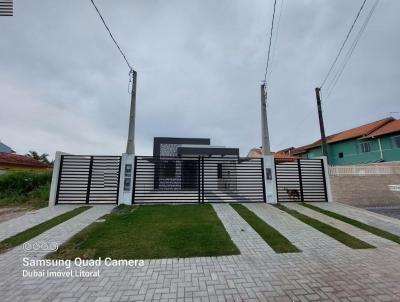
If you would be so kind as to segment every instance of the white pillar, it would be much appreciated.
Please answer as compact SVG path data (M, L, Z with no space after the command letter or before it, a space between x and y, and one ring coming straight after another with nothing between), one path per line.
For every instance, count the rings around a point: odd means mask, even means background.
M277 202L276 180L275 170L274 157L271 155L263 155L262 158L263 158L264 166L265 183L264 183L267 201L267 203L272 204L276 204Z
M56 151L55 158L53 164L52 180L51 183L49 197L49 206L54 206L56 203L57 189L58 187L59 175L61 167L61 155L69 154L60 151Z
M131 205L132 203L133 187L134 165L135 160L135 156L136 155L132 154L122 153L121 163L120 178L119 191L118 204L124 204Z
M318 157L315 157L323 160L323 166L325 177L326 187L328 203L333 201L331 185L329 171L329 167L328 163L327 158L326 156L322 156Z

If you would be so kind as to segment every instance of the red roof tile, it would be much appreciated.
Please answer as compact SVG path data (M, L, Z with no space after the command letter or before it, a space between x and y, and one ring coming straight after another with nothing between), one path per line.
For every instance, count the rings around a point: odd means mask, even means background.
M279 152L271 152L271 153L275 159L286 160L291 160L298 159L298 157L296 156L287 155ZM248 154L247 157L261 157L262 155L262 153L261 148L252 148Z
M0 164L7 164L18 165L28 167L41 167L46 168L44 167L49 167L49 165L40 161L34 159L28 156L15 154L16 153L0 153Z
M393 117L389 117L383 119L350 129L331 135L326 137L328 143L332 143L347 140L354 138L362 137L366 137L375 131L379 130L382 127L391 122L396 121ZM302 146L292 151L292 154L299 154L307 151L306 150L321 146L321 140L318 140L313 143L308 145Z
M376 130L371 133L370 133L368 137L375 137L396 132L400 132L400 120L394 120L388 123Z

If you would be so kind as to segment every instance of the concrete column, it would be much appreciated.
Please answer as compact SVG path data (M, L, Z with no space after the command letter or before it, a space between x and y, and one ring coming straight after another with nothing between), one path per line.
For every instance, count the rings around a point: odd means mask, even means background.
M321 156L319 157L315 157L323 160L323 169L324 167L326 185L327 195L328 202L332 202L333 201L331 185L330 179L329 170L328 160L326 156Z
M49 206L54 206L56 203L56 199L57 191L59 176L61 165L61 155L65 155L68 154L60 151L56 151L55 158L53 165L52 181L51 182L49 198Z
M264 163L265 183L264 183L267 201L267 203L272 204L276 204L277 202L276 178L274 159L275 158L271 155L264 155L262 156Z
M123 204L132 205L133 184L134 168L135 154L131 154L123 153L122 155L121 162L120 179L118 204Z

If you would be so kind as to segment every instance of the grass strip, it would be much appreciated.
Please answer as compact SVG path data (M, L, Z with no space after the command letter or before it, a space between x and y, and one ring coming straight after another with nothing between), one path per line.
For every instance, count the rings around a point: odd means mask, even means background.
M284 211L293 216L304 223L307 224L321 232L331 237L336 240L353 249L364 249L375 248L375 247L342 231L336 228L322 222L316 219L312 218L297 211L278 204L276 207L283 211Z
M90 206L85 206L77 208L57 216L44 222L39 224L19 233L0 242L0 253L1 253L9 249L19 245L37 236L55 226L68 220L77 215L90 208Z
M74 236L55 252L46 257L53 259L72 259L76 257L90 259L110 257L114 259L149 259L195 257L233 255L240 254L240 252L229 236L213 208L210 204L180 205L168 205L150 205L118 206L109 214L104 217L105 221L93 223Z
M280 253L289 253L300 252L300 250L278 231L269 225L263 220L254 213L244 206L239 204L231 204L231 207L252 227L263 239L275 252Z
M373 234L400 244L400 236L398 236L394 234L378 228L361 222L331 211L320 208L316 206L304 203L301 204L306 207L321 213L354 226L371 233Z

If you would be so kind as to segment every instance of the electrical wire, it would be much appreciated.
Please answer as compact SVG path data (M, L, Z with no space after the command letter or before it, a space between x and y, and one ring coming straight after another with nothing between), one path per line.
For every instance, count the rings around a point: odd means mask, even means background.
M369 22L380 0L376 0L365 20L358 32L355 38L346 54L342 64L336 73L332 81L332 82L331 86L329 86L328 92L325 98L326 99L328 99L337 83L343 72L353 53L355 49Z
M271 25L270 32L269 43L267 57L267 61L265 73L264 79L264 83L266 82L268 71L270 56L272 40L274 24L275 17L276 5L277 0L274 0L273 13Z
M284 8L284 0L281 0L279 8L279 14L275 32L275 36L274 40L272 44L271 60L270 69L270 74L272 73L274 65L274 60L276 53L276 47L279 35L279 30L282 16ZM271 84L271 77L270 75L269 84Z
M90 0L97 12L101 20L109 34L114 43L118 49L130 70L134 70L133 69L124 53L117 42L110 30L105 21L102 15L99 10L95 4L93 0Z
M366 2L366 0L364 0L348 32L345 39L344 40L337 55L323 81L321 85L320 84L320 88L322 88L326 82L329 76L338 60L343 49L352 31L360 15L360 14L364 7Z

